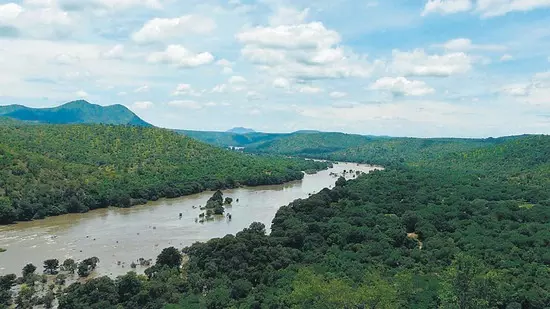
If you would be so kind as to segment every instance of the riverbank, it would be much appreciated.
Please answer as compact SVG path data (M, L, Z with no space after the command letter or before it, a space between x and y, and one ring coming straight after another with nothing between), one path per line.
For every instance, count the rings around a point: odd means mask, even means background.
M130 270L129 264L139 258L154 259L163 248L171 246L182 247L190 245L195 242L236 233L256 221L263 222L268 228L275 214L280 207L300 198L304 198L324 188L333 186L337 178L333 174L341 174L345 170L359 170L363 172L369 172L377 168L371 166L341 163L312 175L304 175L304 179L281 185L249 187L224 190L224 196L233 197L234 203L225 210L233 215L230 222L225 217L202 224L194 222L201 212L198 206L204 205L213 193L209 191L173 199L164 199L130 208L110 208L94 210L86 213L65 215L0 227L0 247L9 249L0 258L0 274L19 273L23 264L30 263L40 266L45 259L54 258L61 260L72 258L76 260L97 256L101 261L97 271L101 274L114 276ZM144 270L138 266L137 272ZM181 212L182 218L178 219ZM116 264L121 260L121 265Z

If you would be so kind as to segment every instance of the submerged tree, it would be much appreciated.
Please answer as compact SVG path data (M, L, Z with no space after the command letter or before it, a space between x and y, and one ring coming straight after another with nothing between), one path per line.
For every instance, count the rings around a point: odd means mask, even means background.
M64 261L62 267L61 265L61 270L64 271L66 271L72 274L74 274L78 266L74 260L69 258Z
M52 275L57 274L59 266L59 261L56 259L49 259L45 261L43 266L44 270L44 274L45 273Z

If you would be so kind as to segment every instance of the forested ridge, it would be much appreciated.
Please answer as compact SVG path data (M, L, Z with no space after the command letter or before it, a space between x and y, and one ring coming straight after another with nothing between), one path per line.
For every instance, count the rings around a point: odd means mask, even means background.
M340 178L332 190L326 189L306 199L298 200L280 209L272 223L270 235L266 235L264 224L256 223L236 234L183 248L188 260L182 264L182 255L175 247L164 250L154 265L142 277L131 272L114 280L104 277L73 285L57 294L60 309L79 308L394 308L456 308L541 309L550 307L550 185L550 136L528 136L502 140L482 148L445 154L429 153L426 159L393 163L384 170L376 171L349 181ZM390 158L379 157L374 159L391 162Z
M550 136L523 136L492 141L484 146L450 152L448 147L435 147L402 160L391 155L364 159L388 163L387 169L360 176L354 180L339 179L332 190L326 189L306 199L295 201L279 210L271 225L271 235L266 235L264 224L254 223L239 233L203 243L197 243L180 251L174 248L165 249L152 267L141 276L131 272L115 279L104 277L70 285L64 292L56 292L60 309L87 308L321 308L358 308L541 309L550 307ZM182 263L182 253L186 255L186 262Z
M12 124L0 126L0 223L9 223L16 220L30 220L72 212L83 212L101 207L114 206L126 207L163 197L175 197L195 193L209 189L220 189L245 185L277 184L303 178L302 170L318 170L326 167L326 163L270 156L249 155L220 149L164 129L129 126L97 125L22 125Z

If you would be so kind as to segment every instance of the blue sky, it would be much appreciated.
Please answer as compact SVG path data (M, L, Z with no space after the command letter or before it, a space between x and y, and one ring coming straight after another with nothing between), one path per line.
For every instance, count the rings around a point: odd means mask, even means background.
M251 0L187 1L165 0L0 0L0 104L23 104L35 107L47 107L82 98L100 105L123 104L154 125L170 128L206 130L226 130L235 126L244 126L267 132L287 132L302 129L313 129L366 134L427 137L440 136L484 137L529 133L550 133L550 0L325 0L313 1Z

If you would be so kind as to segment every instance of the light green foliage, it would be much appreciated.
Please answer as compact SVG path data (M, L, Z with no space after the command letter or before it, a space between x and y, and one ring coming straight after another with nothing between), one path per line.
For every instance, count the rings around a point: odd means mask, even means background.
M303 178L302 170L325 168L328 164L297 159L248 155L229 151L210 146L164 129L121 126L95 125L37 125L33 126L0 126L0 224L20 220L29 220L72 212L83 212L93 209L110 206L127 207L163 197L171 198L211 189L229 188L244 185L278 184Z
M400 302L397 296L397 289L393 284L382 279L379 274L371 273L367 274L363 282L358 285L351 281L339 278L328 280L322 276L315 274L311 269L301 269L293 282L293 289L290 298L293 308L311 308L320 309L324 308L328 309L333 308L355 308L363 306L367 308L376 308L385 309L400 308Z

